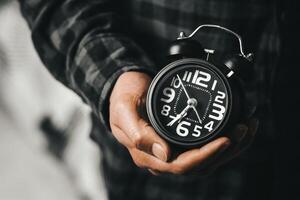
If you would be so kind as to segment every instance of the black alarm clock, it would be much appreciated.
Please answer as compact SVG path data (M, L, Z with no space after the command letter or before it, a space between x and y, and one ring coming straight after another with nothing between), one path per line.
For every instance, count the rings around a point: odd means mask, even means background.
M168 64L154 77L148 91L146 105L148 117L150 122L158 134L172 144L186 148L199 146L208 142L232 129L234 125L245 119L248 107L245 92L244 83L250 80L253 74L253 54L244 54L241 37L236 33L226 28L216 25L206 24L198 27L188 36L181 32L177 40L173 42L168 50L168 57L173 61ZM239 40L239 53L234 55L227 56L227 59L222 60L210 59L210 57L215 51L211 49L204 49L200 43L192 38L202 28L217 28L233 35Z

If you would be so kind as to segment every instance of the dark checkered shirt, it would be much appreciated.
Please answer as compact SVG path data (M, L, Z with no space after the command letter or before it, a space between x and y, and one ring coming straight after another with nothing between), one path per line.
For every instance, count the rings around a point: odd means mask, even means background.
M286 83L286 79L277 79L276 74L287 72L276 67L281 63L283 54L289 59L290 54L282 52L285 46L294 46L290 39L282 40L282 36L289 38L297 37L294 26L299 26L299 21L296 15L295 2L274 0L251 0L247 1L235 0L21 0L21 10L31 29L34 44L42 60L53 76L78 94L91 107L95 117L93 118L94 126L92 136L99 144L103 153L103 166L105 181L110 199L167 200L209 200L222 199L226 200L247 199L273 199L280 198L282 193L286 194L280 180L284 180L275 164L279 159L273 159L276 134L274 128L274 113L271 108L275 82L282 88ZM183 176L165 175L157 177L151 175L145 170L136 168L133 163L127 151L113 137L107 124L108 108L108 101L111 90L118 77L126 71L139 71L154 75L165 62L165 51L169 43L177 37L180 31L191 33L198 25L210 23L224 26L240 34L243 39L246 52L253 52L255 56L255 81L249 85L249 97L260 106L261 126L256 141L248 151L238 158L224 166L212 175L204 178L188 175ZM238 45L230 36L218 31L207 30L198 34L199 40L205 48L215 49L222 54L234 53L238 49ZM285 95L278 90L278 96Z

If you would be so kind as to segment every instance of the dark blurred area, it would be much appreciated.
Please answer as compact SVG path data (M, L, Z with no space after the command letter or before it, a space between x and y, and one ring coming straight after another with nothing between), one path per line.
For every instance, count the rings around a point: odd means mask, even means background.
M91 140L89 134L91 128L90 111L80 98L55 80L52 77L41 63L33 47L29 30L25 21L21 16L17 2L0 0L0 130L0 200L28 200L91 199L106 199L105 189L101 180L100 163L101 153L96 145Z

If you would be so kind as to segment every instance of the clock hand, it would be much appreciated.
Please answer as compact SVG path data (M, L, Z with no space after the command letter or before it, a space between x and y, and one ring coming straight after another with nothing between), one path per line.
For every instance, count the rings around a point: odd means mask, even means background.
M177 114L177 115L172 121L167 124L167 126L172 126L175 122L179 120L179 121L184 117L186 116L187 112L192 106L191 105L187 105L183 110L181 113Z
M178 74L177 73L177 77L186 95L188 99L191 99L188 93L187 92L186 88L184 87L183 83Z
M181 116L178 120L178 123L180 123L183 118L187 115L188 111L191 107L192 106L188 106L188 107L185 113L182 115Z
M182 119L182 118L186 116L187 115L187 111L183 112L185 113L179 114L172 120L172 121L167 124L167 126L172 126L174 123L178 121L178 124Z
M188 106L190 106L195 112L197 116L199 123L202 124L202 121L198 113L198 112L195 107L197 104L197 100L193 98L190 98L189 94L188 94L186 89L181 79L177 73L177 77L186 95L188 99ZM168 125L172 122L174 122L170 125L172 126L178 119L177 118L179 117L174 118L177 120L174 121L173 119ZM180 120L183 118L182 116Z
M202 120L201 120L197 110L194 105L193 107L192 105L192 107L196 114L198 119L199 123L202 124Z

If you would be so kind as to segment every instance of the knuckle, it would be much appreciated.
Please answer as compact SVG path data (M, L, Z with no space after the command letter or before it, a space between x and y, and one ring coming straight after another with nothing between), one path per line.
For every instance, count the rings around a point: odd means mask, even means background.
M132 140L133 143L136 148L139 149L141 148L143 142L143 138L140 134L136 133L133 134L134 136Z

